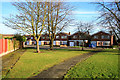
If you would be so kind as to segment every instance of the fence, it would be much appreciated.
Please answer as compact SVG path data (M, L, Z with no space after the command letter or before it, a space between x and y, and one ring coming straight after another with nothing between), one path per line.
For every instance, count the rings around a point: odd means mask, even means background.
M20 45L19 41L18 41L14 39L0 39L0 56L4 55L15 50L19 48L19 43Z

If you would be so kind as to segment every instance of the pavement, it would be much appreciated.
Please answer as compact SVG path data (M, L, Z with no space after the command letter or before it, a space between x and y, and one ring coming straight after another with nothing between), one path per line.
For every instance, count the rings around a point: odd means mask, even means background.
M95 54L98 52L102 51L100 48L99 50L88 53L83 54L69 59L64 61L65 62L61 62L60 64L55 65L52 67L48 69L43 71L37 75L29 78L26 80L32 80L36 78L41 79L41 78L46 79L44 78L48 79L49 78L50 79L51 78L55 79L53 78L61 78L62 79L69 70L79 62L86 60L86 59Z

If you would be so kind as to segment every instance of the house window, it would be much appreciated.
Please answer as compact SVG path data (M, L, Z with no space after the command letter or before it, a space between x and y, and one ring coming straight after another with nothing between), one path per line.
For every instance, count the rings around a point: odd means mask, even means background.
M30 38L33 39L33 37Z
M46 38L49 39L48 35Z
M94 36L94 39L98 39L98 36Z
M110 45L110 41L104 41L103 44L103 46L109 46Z
M110 36L107 36L107 39L110 39Z
M82 45L83 41L79 41L79 45Z
M106 35L102 35L101 38L104 39L110 39L110 36Z
M56 39L59 39L59 36L56 36Z
M63 45L67 45L67 41L61 41L60 44Z
M45 37L42 37L42 39L45 39Z
M80 36L79 34L79 38L82 38L81 34Z
M98 46L101 46L101 42L98 42Z
M66 39L68 37L66 36L61 36L62 39Z
M102 35L101 38L104 39L104 35Z
M76 35L72 37L75 39L78 37Z

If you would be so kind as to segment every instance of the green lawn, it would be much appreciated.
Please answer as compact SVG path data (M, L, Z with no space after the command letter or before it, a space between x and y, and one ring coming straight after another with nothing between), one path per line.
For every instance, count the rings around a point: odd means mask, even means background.
M68 72L64 77L65 78L118 78L118 72L120 73L120 71L117 70L119 70L118 67L118 56L120 56L118 53L119 53L120 53L120 51L118 52L118 50L110 49L107 49L103 50L103 51L96 54L84 61L80 63L79 63L74 67L70 70Z
M18 50L17 50L6 55L2 56L2 77L4 77L11 68L12 66L13 68L13 66L16 62L17 59L18 61L18 58L22 55L25 50L25 49L20 50L22 49Z
M13 69L11 69L7 76L4 78L27 78L37 74L44 70L50 68L48 67L52 67L52 66L61 62L67 59L75 56L80 55L84 53L90 52L90 50L86 51L72 50L62 49L52 50L54 51L46 50L41 50L42 53L35 53L35 49L27 49L27 51L22 55L20 59L16 64Z

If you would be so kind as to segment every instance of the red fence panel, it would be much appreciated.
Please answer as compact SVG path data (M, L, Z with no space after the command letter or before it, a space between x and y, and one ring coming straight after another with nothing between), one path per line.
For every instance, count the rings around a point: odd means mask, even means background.
M4 54L5 50L5 39L2 39L3 44L2 45L2 51Z
M8 46L7 42L8 43L7 41L9 40L5 39L5 52L7 52Z
M0 39L0 54L3 54L9 51L12 51L14 48L13 49L13 44L11 40L5 39ZM17 42L16 45L17 47L16 48L20 46L19 45ZM18 45L17 46L17 44L18 44Z
M0 39L0 54L2 54L3 46L3 42L2 41L4 40Z

